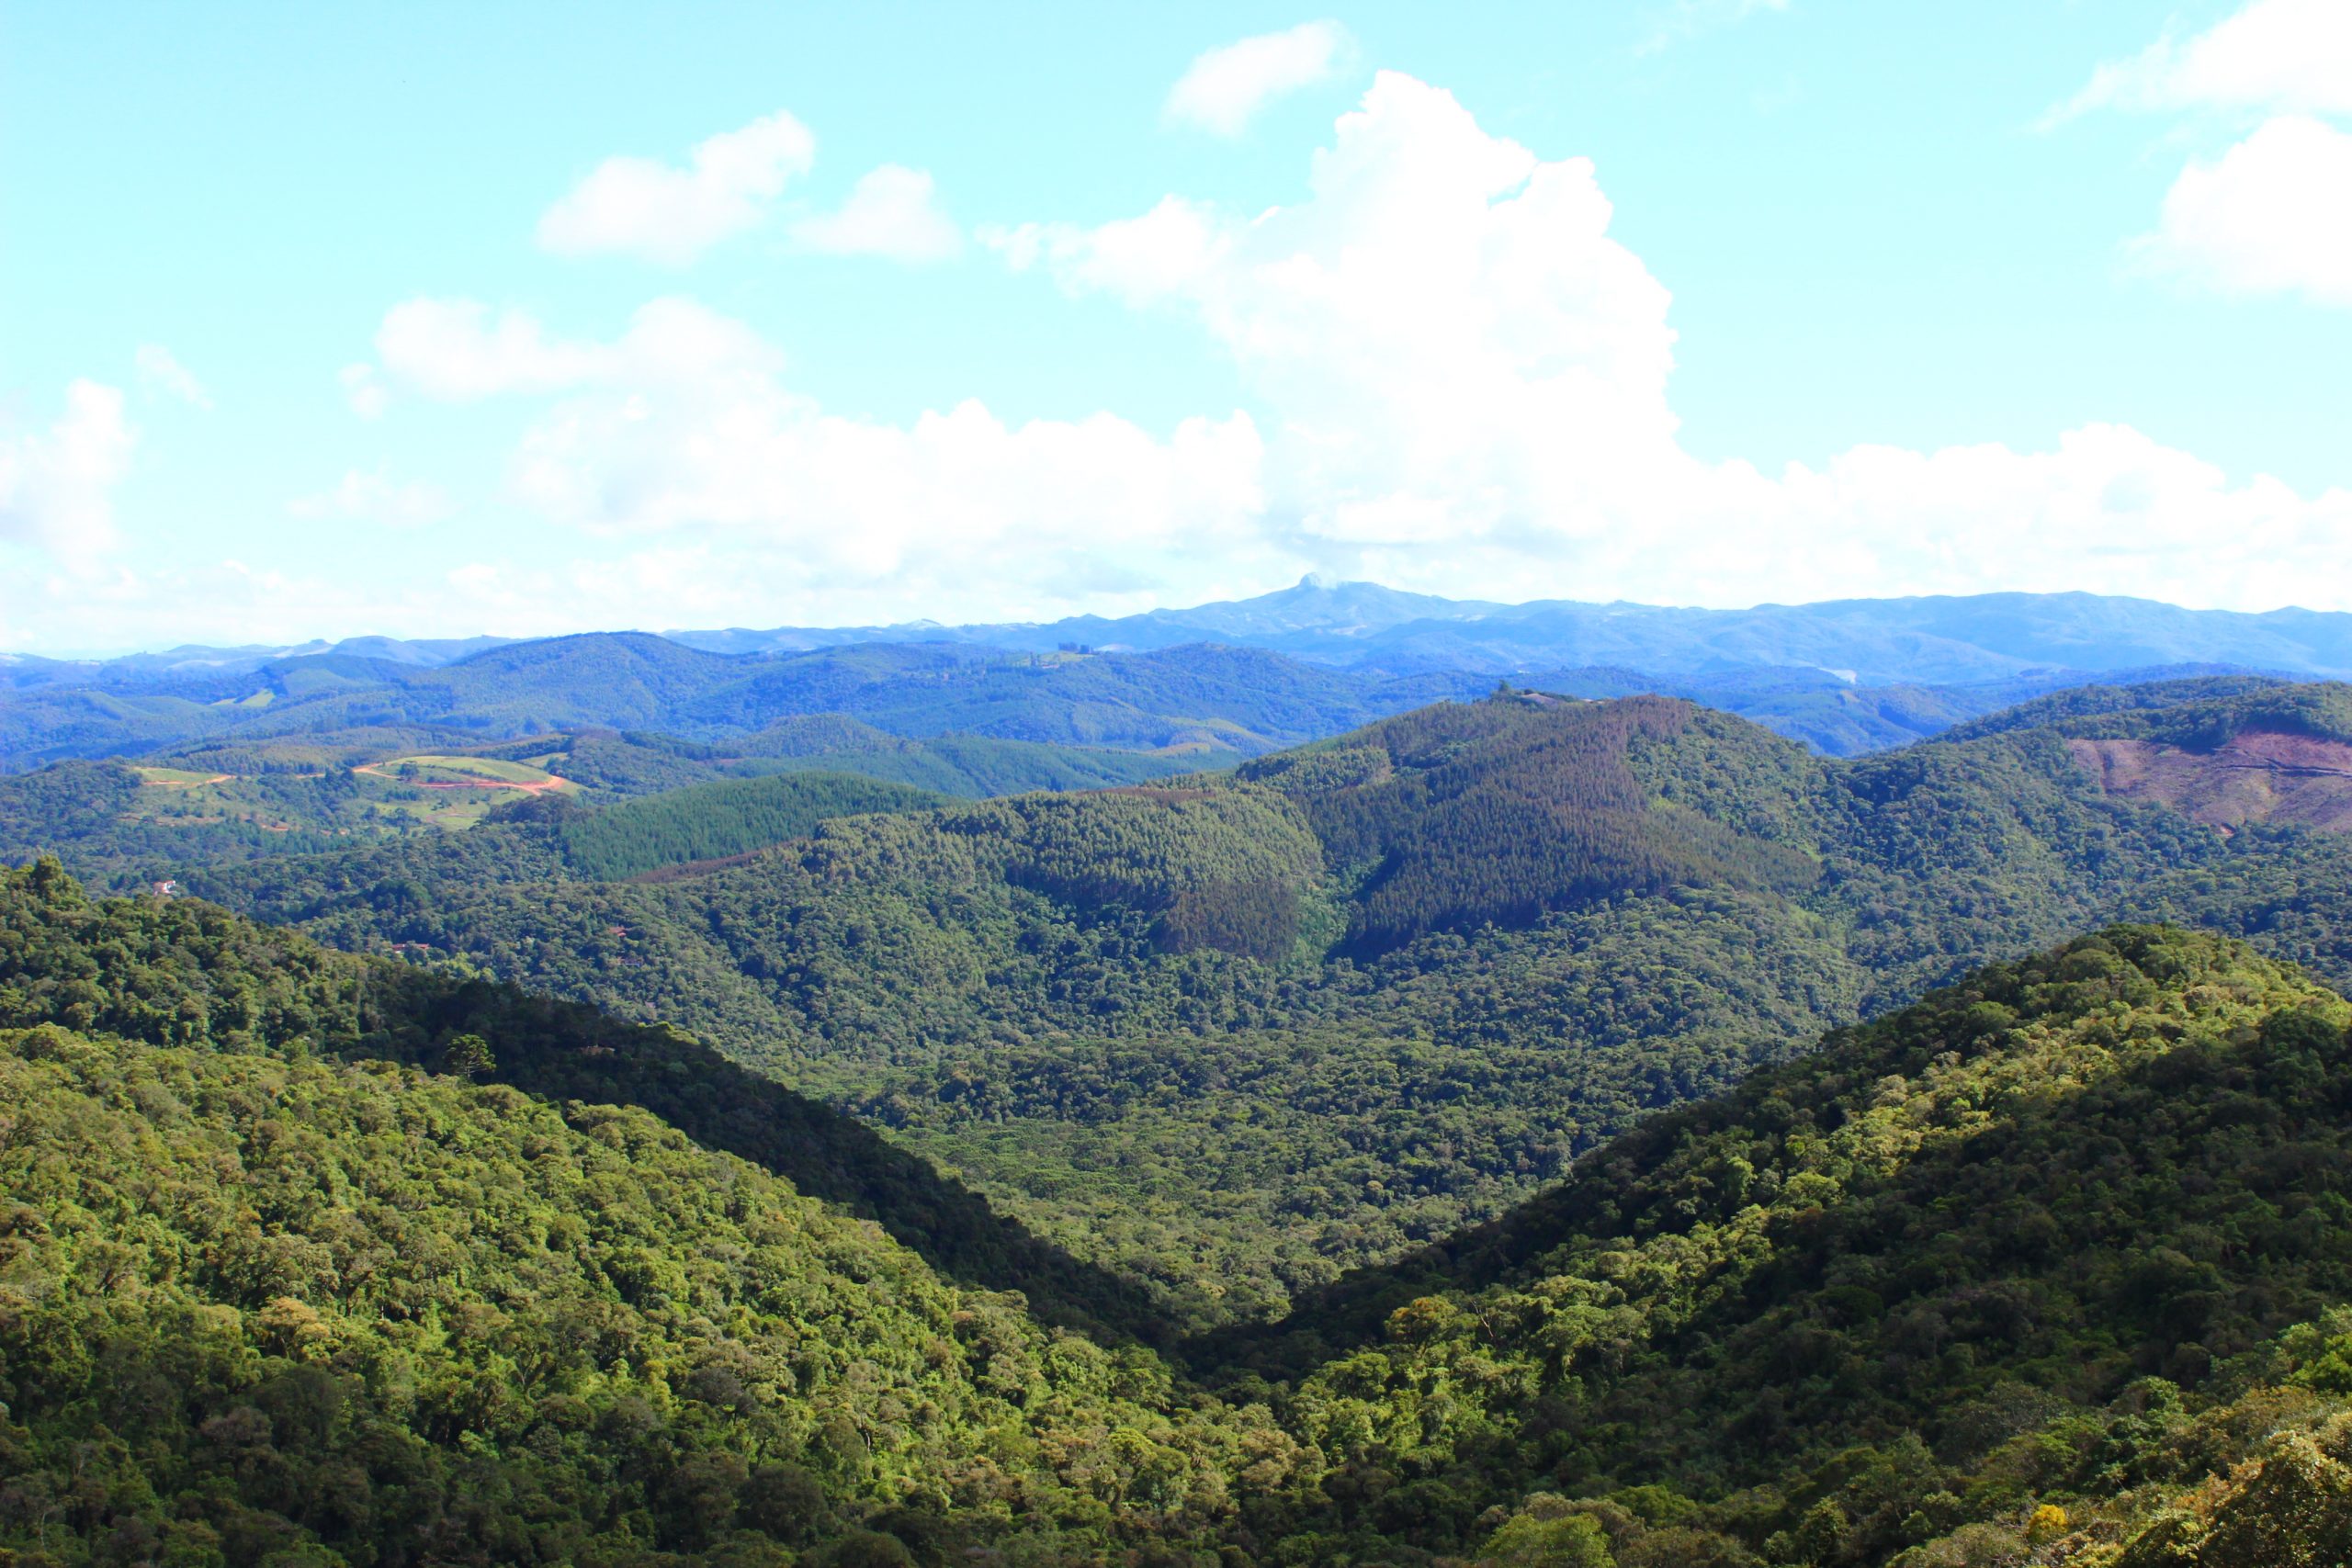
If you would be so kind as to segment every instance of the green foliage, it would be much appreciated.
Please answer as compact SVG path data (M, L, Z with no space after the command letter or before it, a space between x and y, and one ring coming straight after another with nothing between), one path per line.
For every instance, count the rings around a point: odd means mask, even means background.
M2064 734L2119 739L2155 739L2186 745L2214 744L2245 728L2271 728L2352 740L2352 688L2337 682L2299 684L2267 675L2231 675L2070 689L2031 700L1952 729L1951 739L2052 727Z
M934 734L922 739L890 734L839 714L810 714L779 719L742 737L714 743L709 750L737 771L818 769L850 772L957 795L985 797L1046 790L1098 788L1145 783L1198 764L1191 758L957 733Z
M1128 1291L999 1217L968 1190L853 1122L665 1027L631 1027L586 1008L530 996L510 987L337 953L188 899L90 901L53 861L0 875L0 1027L61 1026L170 1045L209 1039L230 1049L288 1052L300 1043L391 1058L421 1068L445 1066L445 1043L468 1033L492 1043L497 1077L552 1102L575 1099L645 1106L709 1147L751 1159L808 1193L875 1220L951 1277L999 1290L1025 1289L1040 1314L1110 1339L1166 1329Z
M1243 766L1241 779L1263 782L1301 802L1335 867L1364 868L1351 916L1350 941L1359 950L1382 951L1435 930L1529 925L1546 914L1619 897L1653 895L1672 887L1800 886L1812 878L1809 862L1753 836L1725 830L1719 819L1655 811L1628 760L1634 744L1679 735L1693 717L1690 705L1649 697L1606 704L1529 705L1504 693L1485 704L1432 707L1371 727L1323 752ZM1760 745L1799 754L1741 726Z
M428 790L401 782L389 763L382 772L266 773L219 782L198 772L161 784L143 780L163 771L109 762L72 762L0 781L0 863L25 863L46 852L68 857L77 873L111 890L139 889L206 868L401 839L412 879L454 874L506 882L553 875L614 880L693 862L730 858L803 835L833 816L925 809L947 798L928 791L856 775L804 771L772 778L711 781L593 810L568 791ZM480 841L462 847L429 825L453 799L481 822ZM530 777L545 776L504 760L461 758L439 771L502 770Z
M489 1043L479 1034L464 1033L452 1038L443 1052L443 1071L469 1078L481 1077L496 1070L495 1058Z
M1703 1105L1657 1118L1582 1164L1566 1185L1502 1222L1301 1303L1285 1326L1215 1342L1219 1358L1297 1384L1286 1406L1301 1435L1335 1458L1470 1497L1541 1485L1597 1497L1634 1480L1708 1500L1713 1526L1776 1562L1874 1563L1965 1525L2018 1518L2038 1500L2106 1499L2131 1483L2132 1458L2175 1425L2143 1418L2158 1393L2237 1393L2226 1367L2262 1365L2280 1333L2352 1296L2352 1066L2346 1002L2229 942L2161 928L2118 928L2036 959L1996 967Z
M493 823L469 835L189 876L190 888L343 946L431 957L693 1032L734 1057L866 1116L1196 1329L1278 1309L1290 1295L1501 1211L1648 1112L1716 1091L1837 1025L1905 1001L1981 963L2119 916L2213 923L2339 981L2352 979L2352 937L2332 892L2352 870L2344 840L2261 829L2226 838L2165 810L2110 801L2049 731L2022 731L1841 763L1821 761L1737 719L1657 698L1580 705L1526 694L1410 714L1349 737L1147 790L1035 796L895 818L821 823L805 846L657 885L582 884L561 846L565 823Z
M1301 1300L1285 1324L1189 1347L1227 1396L1190 1389L1148 1350L1045 1329L1032 1314L1084 1300L1084 1274L976 1207L935 1217L985 1267L987 1229L1026 1298L952 1282L924 1260L957 1255L882 1178L881 1229L811 1193L877 1161L870 1135L677 1036L477 981L339 953L184 899L91 903L52 862L0 879L0 1546L17 1561L769 1562L1343 1562L1852 1568L2019 1562L2233 1568L2336 1561L2352 1515L2352 1006L2232 941L2161 927L2121 927L2000 966L1599 1147L1542 1200ZM1042 875L1070 876L1098 830L1105 870L1085 897L1165 897L1131 848L1214 885L1281 823L1278 806L1125 797L1108 825L1043 810L1020 840ZM837 823L802 855L907 856L924 818ZM1137 1062L1102 1078L1106 1127L1137 1115ZM1446 971L1438 961L1364 982L1366 997L1408 996ZM1061 1066L1040 1060L1031 1093L1054 1093Z
M655 869L731 857L805 835L829 818L876 812L907 812L933 806L943 798L930 792L854 775L811 772L764 779L718 782L655 795L568 818L559 829L560 852L570 873L596 881L620 879Z
M1301 1458L1262 1413L1180 1400L1156 1359L1038 1327L1022 1297L952 1286L875 1226L803 1194L768 1168L698 1145L643 1109L420 1074L402 1061L430 1050L450 1017L492 1021L447 1040L441 1060L551 1089L660 1085L691 1111L698 1057L660 1034L334 953L187 903L91 903L50 863L0 878L0 1546L27 1562L551 1562L787 1561L776 1549L836 1537L841 1561L875 1561L880 1538L916 1542L927 1562L949 1539L1026 1544L1024 1561L1095 1561L1108 1542L1213 1533L1244 1500L1286 1490Z
M348 844L356 834L370 840L409 832L414 824L405 817L390 818L371 806L346 773L321 778L267 775L240 781L233 791L143 784L141 773L124 762L74 761L28 773L0 777L0 863L22 864L46 852L70 856L81 873L117 886L136 886L192 863L218 863L331 851Z

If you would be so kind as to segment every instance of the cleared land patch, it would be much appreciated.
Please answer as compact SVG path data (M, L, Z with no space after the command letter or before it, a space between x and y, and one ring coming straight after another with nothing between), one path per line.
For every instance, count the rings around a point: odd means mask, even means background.
M2210 750L2196 750L2140 739L2069 739L2066 744L2078 763L2098 777L2110 795L2161 803L2201 823L2228 829L2247 822L2274 822L2336 830L2352 830L2352 744L2304 735L2251 729Z

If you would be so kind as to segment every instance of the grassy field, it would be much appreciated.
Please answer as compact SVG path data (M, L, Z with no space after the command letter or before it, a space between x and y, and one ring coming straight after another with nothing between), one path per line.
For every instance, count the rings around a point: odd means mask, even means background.
M356 772L424 787L515 787L537 790L560 786L550 773L526 763L483 757L426 754L397 758L363 766Z
M141 766L133 769L146 784L183 789L201 788L227 782L227 775L165 767Z
M522 793L573 787L539 767L495 759L449 754L419 753L322 767L318 773L236 773L172 766L135 765L142 787L129 817L187 830L223 826L367 838L431 828L463 830ZM273 764L293 760L294 748L268 759ZM320 761L305 751L302 761Z
M514 799L519 793L575 787L539 768L500 759L446 754L417 754L359 766L352 771L371 806L382 812L446 829L469 829L492 809Z

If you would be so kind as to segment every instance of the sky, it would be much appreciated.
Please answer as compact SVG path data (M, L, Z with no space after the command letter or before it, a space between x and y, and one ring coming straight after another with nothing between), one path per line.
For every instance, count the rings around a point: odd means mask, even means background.
M2352 0L1993 0L1963 8L1794 0L1560 0L1510 6L590 5L73 6L0 0L0 649L58 656L195 642L1047 618L1249 595L1315 572L1465 597L1738 605L1894 594L2081 589L2215 608L2352 607Z

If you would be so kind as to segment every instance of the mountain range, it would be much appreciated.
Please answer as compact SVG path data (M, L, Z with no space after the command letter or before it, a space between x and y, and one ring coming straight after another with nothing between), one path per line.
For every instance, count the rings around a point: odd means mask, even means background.
M1753 668L1812 669L1860 684L1968 683L2048 671L2095 673L2187 664L2223 664L2305 676L2352 675L2352 614L2284 609L2260 614L2188 609L2152 601L2076 592L1851 600L1724 610L1548 600L1515 604L1456 600L1311 576L1291 588L1250 599L1108 618L1090 615L1043 623L666 631L659 635L684 646L721 654L797 652L868 643L943 644L1041 653L1078 646L1103 651L1148 651L1205 641L1266 649L1315 663L1401 674L1449 670L1498 675L1610 665L1685 679ZM53 660L23 654L0 657L8 683L130 685L166 679L246 672L295 660L358 659L431 669L514 640L493 637L407 640L370 636L284 647L186 647L107 660Z
M2287 611L2254 616L2083 594L1850 602L1734 612L1566 604L1486 604L1314 581L1262 598L1109 620L1089 618L1036 626L595 634L533 640L398 641L374 637L297 648L185 649L98 662L15 657L0 664L0 769L109 755L164 760L193 749L372 730L396 750L442 752L554 731L649 730L708 743L808 715L843 715L905 739L951 736L1216 760L1253 756L1438 700L1476 696L1501 680L1584 697L1657 692L1736 712L1834 756L1905 744L2033 696L2082 684L2245 672L2302 679L2352 671L2352 616Z

